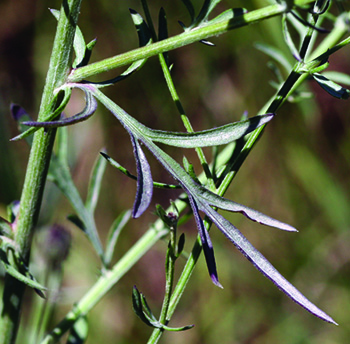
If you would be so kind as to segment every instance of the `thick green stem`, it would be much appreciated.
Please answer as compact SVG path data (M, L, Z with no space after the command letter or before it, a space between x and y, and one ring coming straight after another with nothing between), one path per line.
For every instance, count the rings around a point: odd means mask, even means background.
M276 4L276 5L267 6L261 9L255 10L231 19L208 25L188 31L172 37L110 58L77 69L72 72L69 77L69 82L78 82L85 78L123 66L130 64L136 61L160 54L201 40L220 35L230 30L258 22L269 18L274 17L286 12L287 8L283 5Z
M20 209L15 228L15 240L18 246L19 253L27 263L30 255L31 240L38 217L45 183L55 136L55 130L49 130L45 133L44 129L40 129L35 134L29 160L24 184L20 202ZM65 82L71 62L72 50L72 46L81 0L64 0L62 4L60 15L45 86L43 93L38 119L41 120L59 104L53 104L53 90ZM0 344L15 343L19 320L22 296L25 288L23 284L9 276L6 275L3 298L3 307L1 315L0 332Z

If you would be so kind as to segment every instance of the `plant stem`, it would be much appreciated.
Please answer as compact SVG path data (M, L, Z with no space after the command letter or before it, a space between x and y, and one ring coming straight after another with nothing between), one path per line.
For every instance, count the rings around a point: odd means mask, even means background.
M74 307L57 326L53 331L45 337L41 344L49 344L56 343L64 333L70 329L78 319L79 317L87 314L106 294L135 263L162 237L168 233L168 229L164 227L163 221L158 220L151 229L146 232L138 241L135 245L130 248L127 252L114 266L111 270L107 270L97 281L85 295ZM186 204L182 202L184 208ZM178 207L182 207L180 203Z
M24 184L20 202L20 209L15 228L15 240L18 246L20 255L28 264L30 252L31 241L38 217L53 145L56 131L52 130L45 131L41 129L35 133L29 160ZM81 0L64 0L62 5L47 76L42 98L38 119L41 120L50 113L57 104L52 104L54 89L63 84L67 76L71 62L72 50L72 46ZM1 315L0 332L0 344L15 343L19 320L22 297L25 289L25 285L7 275L5 279L5 283L3 295L3 307Z
M251 24L270 18L277 16L287 11L286 5L277 4L275 5L267 6L261 9L255 10L228 20L221 21L217 23L211 24L184 32L180 34L157 42L107 59L73 70L69 76L68 81L73 83L103 72L106 72L119 67L130 64L136 61L160 54L201 40L220 35L230 30Z

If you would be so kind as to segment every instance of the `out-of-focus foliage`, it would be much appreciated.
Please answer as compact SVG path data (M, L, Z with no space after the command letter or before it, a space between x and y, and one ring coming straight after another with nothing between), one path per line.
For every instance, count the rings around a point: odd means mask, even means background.
M208 278L204 260L200 261L170 326L195 323L194 329L181 333L167 333L162 341L171 344L181 343L202 344L220 343L224 344L243 343L318 343L346 343L349 337L350 307L350 183L348 178L350 167L350 123L349 102L334 99L325 93L313 80L306 85L316 96L300 103L286 104L271 124L241 170L227 196L299 228L297 235L263 228L235 215L228 215L261 252L295 285L308 297L328 313L339 323L338 327L321 322L294 304L246 262L228 241L214 227L211 233L223 290L216 288ZM288 52L282 38L281 19L271 19L263 23L236 30L212 40L217 46L211 47L198 43L169 53L173 76L186 111L195 129L200 130L238 120L245 110L253 117L276 91L268 83L276 78L267 65L269 58L254 48L253 43L263 42ZM0 27L0 153L8 162L0 167L0 215L6 213L6 204L19 197L28 150L25 142L7 142L18 133L9 116L10 102L19 103L35 118L49 58L56 22L43 2L5 0L0 5L3 20ZM133 314L131 299L132 285L141 286L153 311L162 302L166 244L159 242L90 314L87 320L92 324L87 343L145 343L151 331ZM152 57L139 72L108 90L108 95L142 123L156 129L183 130L180 119L168 93L158 60ZM97 115L91 120L69 129L70 150L69 155L74 177L80 190L86 190L91 168L102 146L122 164L132 170L134 163L128 136L116 121L99 106ZM83 1L79 24L87 41L98 38L91 61L111 56L138 46L138 40L127 7L142 11L139 1ZM98 261L85 237L64 219L72 210L49 182L41 218L49 219L55 209L54 220L70 226L73 237L71 253L65 265L63 290L57 301L61 306L51 319L54 325L96 279ZM135 182L108 167L97 209L97 225L102 238L106 238L109 226L118 213L132 206ZM181 1L151 0L152 15L156 18L160 5L166 9L170 35L182 32L178 19L187 24L190 20ZM120 237L116 255L118 256L146 230L148 224L157 218L149 209L146 217L130 221ZM348 47L331 56L332 69L350 74L349 51ZM155 190L152 204L160 203L165 208L178 195L178 191ZM247 1L221 1L219 8L242 6L251 9L266 5L267 0ZM185 251L189 251L196 234L195 222L191 222L179 228L187 233ZM77 92L67 109L73 114L82 108L82 100ZM162 169L152 168L154 180L172 182ZM42 257L38 254L33 257L33 264L39 271ZM195 156L187 151L196 170L200 168ZM27 324L18 340L25 343ZM96 260L96 270L85 263ZM59 7L59 1L54 1L49 7Z

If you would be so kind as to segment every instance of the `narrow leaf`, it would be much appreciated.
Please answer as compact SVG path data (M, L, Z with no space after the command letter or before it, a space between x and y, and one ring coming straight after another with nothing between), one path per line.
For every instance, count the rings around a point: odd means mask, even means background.
M294 227L272 218L262 213L233 201L220 196L208 190L201 186L197 187L201 190L197 193L200 193L202 199L207 201L211 205L227 211L241 213L249 219L253 221L257 222L261 224L273 227L286 231L297 232L297 231Z
M0 260L5 268L6 272L14 278L28 286L38 291L39 291L39 295L44 298L44 294L41 292L46 290L46 288L36 281L34 277L33 277L28 270L26 275L20 272L14 267L10 264L6 256L6 254L1 248L0 251Z
M104 255L101 243L98 234L93 216L86 208L74 183L68 167L67 162L63 163L56 155L53 155L51 159L50 168L49 173L54 182L68 200L75 211L79 216L80 221L83 228L93 246L103 262L104 259Z
M137 180L137 176L133 175L132 173L122 166L116 161L105 153L104 152L100 152L100 153L112 166L116 168L121 172L127 176L132 179ZM179 185L168 184L159 182L153 182L153 186L158 188L169 189L178 189L182 187Z
M201 204L201 210L205 212L206 214L224 234L253 265L263 274L267 277L281 290L294 301L314 315L325 321L335 324L337 323L329 316L312 303L278 272L266 258L245 238L241 232L222 216L216 212L209 206Z
M134 154L136 162L137 172L137 188L135 200L133 208L132 216L135 218L139 218L148 207L151 201L153 192L153 182L150 167L146 158L139 144L133 135L130 133L131 140L134 150Z
M99 155L96 160L90 177L88 189L87 198L85 204L86 209L91 213L93 214L95 210L100 192L103 177L107 163L108 162Z
M339 99L348 99L350 94L349 90L328 79L323 75L318 73L313 73L312 75L315 81L328 93L334 97L338 98Z
M49 121L39 122L35 121L23 122L23 124L28 126L35 127L39 127L50 128L59 127L76 124L76 123L84 121L91 117L97 109L97 102L90 92L85 92L85 99L86 103L85 107L83 111L71 117L55 121Z
M123 229L129 220L131 216L131 212L129 209L128 211L122 212L116 219L113 223L109 230L106 243L105 256L105 260L107 267L111 263L116 244L122 229Z
M287 15L283 15L282 20L282 27L283 31L284 39L292 55L297 61L301 61L302 60L299 53L298 49L296 48L290 33L289 30L287 20Z
M255 46L255 48L261 51L282 65L288 73L289 73L292 68L291 64L281 51L273 46L268 45L264 43L257 43L253 46Z
M256 116L246 120L232 123L216 128L190 133L174 132L170 132L158 130L151 130L147 135L152 141L174 146L185 148L191 148L215 146L226 144L239 139L255 130L259 127L269 122L274 116L273 114L265 114L267 115Z
M215 259L214 252L209 233L204 226L203 221L199 214L198 207L193 197L189 193L188 196L197 226L201 241L206 261L210 277L213 283L218 287L223 288L218 279Z

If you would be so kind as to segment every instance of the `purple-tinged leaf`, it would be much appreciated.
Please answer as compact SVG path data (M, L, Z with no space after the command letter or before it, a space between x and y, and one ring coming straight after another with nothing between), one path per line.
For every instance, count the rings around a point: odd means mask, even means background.
M199 214L198 207L193 197L189 193L188 195L189 201L192 209L197 226L201 241L206 261L209 273L213 283L218 287L223 288L219 281L217 272L215 259L213 247L209 234L209 233L204 226L203 220L201 218Z
M227 211L233 212L237 212L242 214L251 220L259 223L265 225L277 228L283 230L293 232L297 232L297 230L292 226L270 217L258 211L245 206L220 196L208 190L201 186L197 186L201 189L201 197L207 201L211 205Z
M23 122L23 124L28 126L35 127L40 127L49 128L60 127L70 125L87 120L89 118L93 115L97 108L97 102L91 93L84 90L85 94L86 105L82 112L70 117L55 121L51 121L39 122L33 121Z
M311 313L321 319L330 323L337 324L334 320L311 302L299 291L279 273L265 257L250 243L240 231L227 220L208 205L201 203L199 205L199 209L206 213L206 214L222 232L238 249L259 271L267 277L281 290L294 301Z
M136 163L137 171L137 188L135 200L133 208L132 216L135 218L139 218L148 207L151 201L153 192L153 181L149 164L138 142L130 132L131 141L133 146Z

